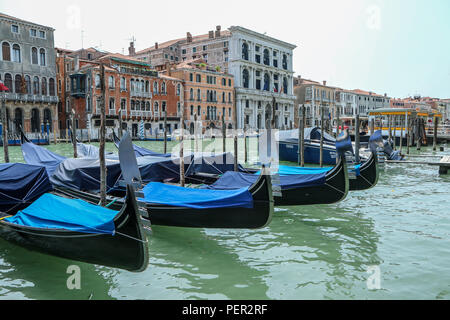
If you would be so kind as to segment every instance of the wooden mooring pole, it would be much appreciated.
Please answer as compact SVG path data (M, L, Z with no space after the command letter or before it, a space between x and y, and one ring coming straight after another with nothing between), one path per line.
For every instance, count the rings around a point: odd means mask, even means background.
M3 140L4 160L5 164L10 162L9 156L8 141L8 131L7 124L6 105L6 94L4 93L2 100L2 108L1 112L2 114L2 123L3 131L2 129Z
M298 147L298 153L299 151L298 158L298 162L301 167L304 167L305 163L304 162L304 140L305 112L305 107L306 106L302 105L301 110L301 117L299 117L299 123L298 127L299 127Z
M164 154L167 154L167 111L164 111Z
M436 151L437 149L437 138L438 122L438 118L436 117L434 118L434 122L433 139L433 151Z
M103 63L100 64L101 82L101 92L102 96L100 114L101 114L100 129L100 135L99 140L100 144L99 149L100 173L100 199L101 197L100 203L102 206L106 206L106 169L107 171L105 160L105 142L106 126L105 128L106 122L106 111L105 104L106 106L105 73L105 67Z
M358 112L355 116L355 161L358 165L360 162L360 158L359 154L360 146L360 120Z
M72 108L71 119L71 125L72 129L71 131L71 135L73 147L73 152L74 158L77 158L77 151L76 132L76 125L75 116L76 112L75 112L74 108Z
M321 119L321 129L320 146L320 162L319 160L320 167L323 167L323 150L324 132L324 109L322 104L320 105Z

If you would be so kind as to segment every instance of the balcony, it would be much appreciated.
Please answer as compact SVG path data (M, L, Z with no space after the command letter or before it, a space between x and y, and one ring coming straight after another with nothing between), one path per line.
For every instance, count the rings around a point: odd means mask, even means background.
M151 99L152 97L152 93L150 92L135 91L131 91L130 93L132 97L148 98Z
M58 103L59 99L57 96L34 95L29 94L13 93L4 93L4 95L7 101L18 101L32 103L43 103L54 104ZM0 96L3 97L3 94Z

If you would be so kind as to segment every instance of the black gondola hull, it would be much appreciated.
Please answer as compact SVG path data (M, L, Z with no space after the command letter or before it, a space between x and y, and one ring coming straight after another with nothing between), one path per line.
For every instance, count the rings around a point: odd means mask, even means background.
M126 205L116 217L114 221L116 227L114 235L104 234L89 234L59 229L47 229L21 226L3 221L0 222L0 237L15 244L31 250L59 257L77 261L122 269L134 272L139 272L145 270L148 264L148 243L141 224L136 201L127 196ZM6 217L6 214L0 212L0 217Z
M257 182L249 189L253 197L253 208L224 208L196 209L184 207L175 207L166 205L146 204L147 214L144 218L150 220L152 225L193 228L209 228L232 229L257 229L266 227L271 222L274 208L271 179L269 175L261 175ZM86 201L93 203L97 203L100 197L96 194L88 193L71 189L58 189L62 192L74 195ZM109 208L113 209L121 206L121 199L116 198Z
M354 179L349 179L350 185L350 191L356 191L365 190L369 189L373 187L377 184L379 177L378 158L376 154L372 152L371 155L367 161L361 165L360 174Z
M327 173L326 178L326 182L324 185L311 187L303 187L286 190L282 190L282 197L274 197L275 201L275 206L295 206L306 205L327 204L331 204L339 202L345 199L349 190L349 182L346 162L341 158L339 162L334 169Z

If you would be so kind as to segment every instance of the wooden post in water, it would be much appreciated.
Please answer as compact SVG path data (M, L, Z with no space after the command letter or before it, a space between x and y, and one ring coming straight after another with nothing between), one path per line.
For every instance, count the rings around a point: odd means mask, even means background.
M181 117L180 130L180 150L179 154L180 158L180 183L181 187L184 187L185 185L185 180L184 161L184 109L183 109Z
M238 139L237 135L238 133L237 131L238 123L237 119L238 120L236 104L236 91L235 89L233 93L234 97L233 101L234 107L234 152L234 171L238 172Z
M433 151L436 151L437 149L437 138L438 122L438 118L436 117L434 117L434 122L433 139Z
M337 118L337 122L336 133L336 137L338 137L340 133L340 108L339 106L336 108L337 112L336 114Z
M359 129L360 125L360 121L359 114L358 112L355 116L355 161L358 165L360 162L360 158L359 154L360 146L360 131Z
M370 134L371 135L373 135L375 130L374 129L375 123L374 125L375 120L373 119L371 119L370 122L369 126Z
M392 130L391 115L388 115L388 134L389 142L391 142L392 138Z
M119 113L118 111L119 117L119 125L118 136L120 140L122 137L122 109L119 109Z
M399 140L400 148L399 146L400 153L402 152L403 140L403 121L400 121L400 142ZM401 120L401 115L400 118Z
M301 110L301 118L299 115L299 123L298 128L299 126L298 149L298 153L299 151L298 158L298 162L301 167L304 167L304 139L305 111L305 107L306 106L302 105Z
M320 167L323 167L323 142L324 124L324 109L322 104L320 104L321 123L321 129L320 146L320 159L319 161Z
M247 163L248 163L248 153L247 136L247 130L248 128L245 124L244 127L244 162Z
M6 93L4 93L2 99L2 108L1 112L2 116L2 121L3 133L2 131L3 139L4 159L5 164L10 162L9 158L8 141L8 133L7 124L6 105Z
M107 171L105 160L105 137L106 113L105 106L106 102L105 83L105 67L103 63L100 64L101 90L101 96L102 94L100 113L101 120L100 121L100 133L99 140L100 144L99 149L100 174L100 199L101 197L100 203L102 206L106 206L106 169Z
M164 154L167 154L167 111L164 111Z
M394 116L393 119L394 119L393 123L394 127L393 134L393 147L395 151L396 149L396 138L397 138L396 134L397 120L397 116Z
M417 133L416 140L417 138L416 143L417 150L421 150L421 135L420 118L416 118L416 131Z
M71 131L72 135L71 139L72 137L73 150L74 158L76 158L78 157L77 153L77 149L76 132L76 121L75 117L76 113L74 109L75 108L72 108L71 119L71 125L72 129Z
M223 153L226 153L226 129L225 118L225 114L223 114L222 117L222 130L223 146Z

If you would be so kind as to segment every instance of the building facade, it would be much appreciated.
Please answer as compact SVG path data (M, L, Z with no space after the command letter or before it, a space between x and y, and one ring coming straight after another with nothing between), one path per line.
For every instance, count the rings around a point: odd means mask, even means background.
M224 115L225 127L232 130L234 121L234 78L232 75L220 72L215 68L209 67L204 60L199 59L179 64L173 70L169 70L170 76L177 78L183 81L184 93L184 115L186 127L189 128L191 134L194 134L194 120L201 121L203 132L210 128L222 128L222 118Z
M139 60L118 54L106 54L98 59L91 61L79 59L75 59L75 68L70 75L70 96L66 111L70 113L73 108L80 129L86 129L91 132L100 126L101 104L103 100L101 88L101 62L105 67L104 85L105 89L105 110L107 119L106 126L113 128L118 127L118 122L122 122L122 129L130 131L133 137L145 137L157 135L164 132L164 119L167 115L166 121L168 133L179 127L181 105L183 101L183 88L182 81L176 78L160 75L147 64Z
M193 36L188 32L185 38L169 41L138 52L133 57L150 63L158 69L165 69L169 65L193 59L202 59L210 66L214 68L218 67L220 71L233 75L235 85L237 121L237 128L265 128L268 107L272 109L273 100L275 99L275 124L277 128L289 128L293 126L295 97L293 93L293 51L296 46L262 34L235 25L226 30L222 31L220 26L217 26L215 31L209 31L207 35Z
M298 110L301 105L305 105L306 125L309 126L321 126L321 121L322 117L321 112L321 107L323 107L324 117L325 122L324 126L329 126L335 124L331 121L336 118L336 94L337 88L328 86L327 85L326 81L321 82L301 78L301 77L294 78L294 91L296 98L296 105ZM298 114L295 121L298 126Z
M58 132L58 116L57 109L58 97L56 93L56 70L54 40L54 29L16 18L0 13L0 40L1 44L0 59L0 78L11 91L3 95L6 100L6 113L9 132L13 135L17 134L20 125L26 133L31 133L35 135Z

